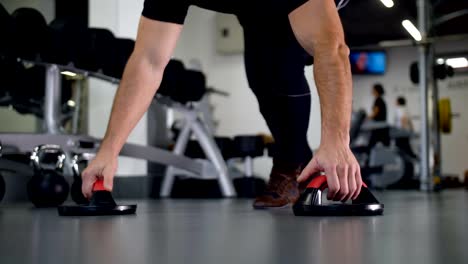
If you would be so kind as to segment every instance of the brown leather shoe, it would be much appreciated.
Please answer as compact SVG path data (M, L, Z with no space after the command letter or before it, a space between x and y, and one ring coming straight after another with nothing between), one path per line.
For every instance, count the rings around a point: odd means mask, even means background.
M270 175L270 179L265 191L263 194L255 199L253 206L256 209L281 208L286 207L295 203L299 197L300 193L300 187L296 180L304 167L301 165L296 165L278 162L274 162L274 164Z

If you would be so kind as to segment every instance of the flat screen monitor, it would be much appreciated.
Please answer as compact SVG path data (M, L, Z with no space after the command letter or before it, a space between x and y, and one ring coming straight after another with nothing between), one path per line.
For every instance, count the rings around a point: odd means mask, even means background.
M352 51L350 55L350 59L352 71L353 74L362 74L381 75L385 74L386 70L387 63L386 52L384 51Z

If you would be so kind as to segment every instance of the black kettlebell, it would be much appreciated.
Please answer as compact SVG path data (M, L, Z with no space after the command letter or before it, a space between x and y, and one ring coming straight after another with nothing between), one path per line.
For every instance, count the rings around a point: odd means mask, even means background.
M72 199L76 204L80 205L84 205L89 204L89 199L85 198L82 192L82 185L81 170L83 165L86 166L88 162L89 161L94 158L95 154L89 153L83 153L81 154L76 154L73 158L71 164L74 177L74 180L71 187L71 195Z
M37 207L56 207L62 204L67 199L69 191L69 186L62 173L63 166L66 156L60 146L54 145L42 145L37 147L36 147L31 155L31 161L34 168L35 174L29 181L27 185L27 192L29 200Z

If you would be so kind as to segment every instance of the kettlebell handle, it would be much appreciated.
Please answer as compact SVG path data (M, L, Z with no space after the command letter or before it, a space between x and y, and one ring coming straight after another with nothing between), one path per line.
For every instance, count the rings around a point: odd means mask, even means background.
M46 153L49 154L56 154L57 156L57 161L55 167L56 170L60 170L63 168L64 162L66 158L65 152L63 151L59 145L46 144L35 147L30 157L30 159L33 165L34 169L38 171L42 169L42 164L41 166L42 161L41 159L42 155Z
M75 177L80 177L81 173L79 169L79 164L84 161L89 161L93 159L94 159L95 155L94 153L79 153L74 155L71 162L71 166L73 173Z

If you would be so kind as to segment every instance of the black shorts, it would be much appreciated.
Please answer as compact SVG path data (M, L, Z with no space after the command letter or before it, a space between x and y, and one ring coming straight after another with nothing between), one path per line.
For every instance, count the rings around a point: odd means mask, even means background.
M141 14L145 17L154 20L179 24L183 24L189 8L192 5L202 8L218 12L233 14L235 15L254 16L259 19L263 17L270 17L278 15L287 15L300 6L309 0L223 0L145 0L143 13Z

